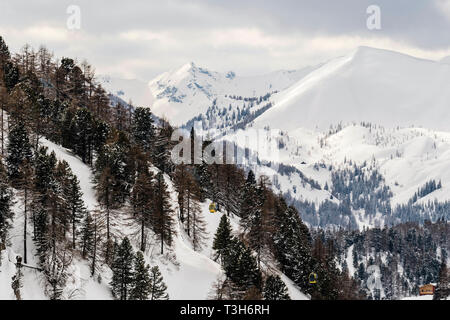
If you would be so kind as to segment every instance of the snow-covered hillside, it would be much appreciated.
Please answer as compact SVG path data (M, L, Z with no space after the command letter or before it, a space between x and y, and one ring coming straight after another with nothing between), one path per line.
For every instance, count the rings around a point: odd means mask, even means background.
M176 234L172 249L163 255L158 254L159 244L154 240L145 254L145 259L151 266L158 265L168 287L168 292L170 299L178 299L201 300L209 298L215 281L224 274L220 265L212 260L212 249L213 237L217 229L222 213L211 214L208 209L209 203L204 202L201 210L205 217L207 237L205 246L201 252L194 251L192 243L182 229L176 213L173 214L176 221ZM112 276L110 268L105 265L101 266L101 278L91 277L88 262L76 256L73 261L69 271L68 283L63 293L63 299L113 299L108 285ZM11 285L11 278L16 272L15 257L23 254L23 206L20 199L13 208L14 212L13 228L10 230L7 249L2 252L2 264L0 268L0 299L14 299L14 295ZM57 160L64 160L68 162L73 172L79 179L84 201L88 209L92 212L99 208L96 198L90 168L68 150L45 139L41 139L41 144L47 147L49 152L55 152ZM122 210L117 210L112 219L112 234L119 240L126 236L130 238L135 251L139 246L138 232L140 227L130 214ZM23 267L24 277L22 290L22 299L46 299L48 295L44 291L44 276L37 270ZM292 281L275 269L271 268L271 272L278 273L286 284L290 295L292 299L309 299L306 295L299 291ZM31 239L32 225L29 220L28 225L28 254L29 260L27 266L38 266L35 248ZM171 194L173 207L177 213L177 196L170 178L165 176ZM236 233L239 227L239 221L231 216L231 224Z
M387 127L404 126L421 126L432 129L446 130L450 128L450 114L447 110L450 97L450 66L446 57L439 61L425 60L391 51L366 47L359 47L347 55L333 59L323 64L294 71L279 71L260 76L241 77L232 72L224 74L208 70L193 63L188 63L180 68L165 73L146 83L142 81L117 79L105 76L101 77L102 82L109 91L127 101L131 99L138 105L151 106L153 112L158 116L167 118L175 125L181 125L201 114L205 115L209 107L216 103L219 110L233 106L229 118L236 109L234 97L251 98L273 94L270 100L274 106L259 116L254 125L260 127L268 126L282 130L294 130L300 127L327 129L332 124L364 121L376 123ZM211 126L221 124L218 118ZM218 117L225 116L225 112L221 112Z
M267 137L261 140L277 139L278 149L270 153L259 153L259 160L280 162L277 171L263 165L257 166L258 174L265 174L272 178L274 188L294 200L313 203L317 208L326 201L341 203L333 191L333 175L344 170L354 170L355 166L363 166L367 176L377 173L383 178L382 186L386 186L393 193L389 198L390 206L393 210L399 205L407 205L419 189L424 187L431 180L441 183L441 187L415 199L414 204L426 204L436 201L443 203L450 200L450 133L420 128L389 128L367 124L349 124L333 131L324 132L305 129L300 129L290 132L276 131L267 131ZM359 228L381 225L385 222L385 214L380 213L369 219L364 211L353 210L353 214ZM231 141L242 147L246 147L245 130L238 131L222 138ZM252 148L251 144L246 146Z
M177 70L166 73L149 82L155 100L151 110L160 116L166 116L171 123L191 125L200 120L205 136L234 141L238 146L256 149L256 144L248 145L244 137L250 129L272 129L265 139L267 143L276 138L278 148L276 153L259 154L260 160L278 163L277 171L261 163L257 168L259 173L273 177L273 187L295 201L314 203L316 212L324 202L332 202L337 206L343 203L333 192L333 175L351 170L356 165L363 166L366 177L376 174L382 181L371 193L385 192L383 206L392 208L409 203L416 192L430 181L441 182L441 187L413 200L412 204L425 205L431 201L450 201L450 113L447 108L450 97L450 66L447 58L437 61L425 60L390 51L365 47L359 47L347 55L313 67L294 72L281 71L258 77L238 77L234 73L222 74L210 71L190 63ZM376 212L369 218L364 210L352 209L352 219L359 228L384 224L386 212ZM311 217L311 221L323 226L330 221L321 217ZM349 223L348 216L335 223ZM373 196L368 193L360 197L369 199ZM302 206L300 212L308 211Z
M172 124L177 125L183 124L194 117L206 112L208 107L212 105L214 100L219 100L219 105L227 107L233 100L224 96L260 97L273 92L282 90L288 87L306 75L312 68L307 68L297 71L279 71L260 76L245 77L241 77L230 71L229 73L223 74L205 69L193 63L189 63L178 69L165 73L150 81L149 86L155 100L151 110L158 116L168 118Z
M327 129L331 124L354 121L367 121L387 126L409 126L413 125L436 129L446 130L450 129L450 114L447 109L450 98L450 66L443 63L419 59L394 52L366 47L360 47L348 55L333 60L318 68L274 98L274 107L255 121L255 125L263 127L268 125L275 129L292 130L302 127Z

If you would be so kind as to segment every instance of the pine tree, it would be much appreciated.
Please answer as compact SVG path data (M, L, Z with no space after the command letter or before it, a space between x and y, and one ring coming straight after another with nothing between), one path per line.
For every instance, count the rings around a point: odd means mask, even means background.
M174 224L172 215L173 211L170 201L170 195L167 189L168 187L164 180L164 176L161 171L156 175L155 194L155 198L154 217L152 220L153 228L154 232L158 235L161 245L161 254L165 253L164 252L164 243L167 243L170 247L174 231Z
M200 209L200 191L196 181L195 181L190 173L188 173L186 178L185 187L186 187L184 201L184 205L183 205L186 215L186 219L185 223L187 232L189 237L191 237L193 243L193 247L195 251L200 250L204 243L206 231L206 224L203 216Z
M84 163L90 164L92 159L93 143L93 123L92 116L89 110L85 108L79 108L76 112L71 125L74 135L74 149L77 155L79 155Z
M69 149L73 149L75 145L74 130L73 126L75 122L74 119L75 115L75 111L71 108L66 107L66 108L63 107L61 111L59 110L58 106L55 106L56 111L62 114L60 122L60 126L59 131L61 132L57 132L56 135L59 136L56 141L60 142L62 146Z
M99 154L102 148L106 143L108 138L108 137L111 133L111 129L109 125L105 122L98 119L94 118L93 133L93 144L94 150Z
M304 291L311 290L308 279L310 273L314 271L314 261L311 252L311 237L307 228L300 219L298 211L292 207L288 207L282 197L279 197L275 205L275 215L276 219L274 225L277 227L273 234L274 248L274 254L281 267L281 271L296 282Z
M83 194L81 190L78 178L73 173L69 177L69 183L66 198L69 209L70 210L72 227L72 248L75 249L76 245L77 226L80 221L82 217L86 215L86 208L84 202L82 198Z
M168 300L169 296L167 292L167 287L163 280L163 278L160 271L158 266L155 266L151 268L150 273L150 300Z
M213 195L212 193L213 187L211 175L209 168L209 164L208 166L203 160L201 164L195 166L195 173L198 178L198 183L199 181L201 191L200 195L201 197L201 201L205 201L208 197L213 200Z
M139 107L135 109L132 121L132 126L131 130L134 141L145 151L149 151L153 149L154 142L155 138L155 132L152 115L149 108Z
M216 256L214 258L215 261L220 258L223 264L223 257L231 242L232 236L232 229L228 218L226 215L222 215L219 225L214 238L213 244L213 248L216 252Z
M243 227L247 232L246 237L248 239L249 245L256 253L258 268L260 268L260 264L264 254L265 254L272 245L274 228L274 214L273 209L275 200L272 193L268 189L268 180L266 176L261 176L252 201L254 206L249 212L245 214L245 219L240 220Z
M47 147L40 147L35 156L34 163L33 196L31 206L33 216L34 228L34 239L36 243L37 251L42 265L48 258L47 253L52 248L56 248L57 236L60 238L64 232L65 228L60 226L57 222L65 219L62 219L67 213L62 210L62 202L61 191L55 177L55 170L57 162L54 152L47 154Z
M111 141L104 145L98 154L95 165L96 176L95 177L98 185L103 175L107 169L112 183L109 187L110 202L109 205L114 207L113 209L121 207L129 196L130 188L133 182L134 174L131 169L130 163L132 159L130 157L131 149L128 139L124 133L119 132L115 134Z
M2 36L0 36L0 67L3 68L4 68L4 64L11 58L9 49L7 45Z
M85 258L93 253L95 237L95 227L93 219L90 213L87 213L82 223L81 232L81 243L82 257Z
M8 155L6 159L7 163L8 175L11 180L15 181L20 179L19 170L20 166L24 160L30 161L32 156L31 147L27 131L23 122L20 121L13 124L9 134L9 141L7 149Z
M248 223L248 218L254 211L257 204L256 202L257 198L257 187L254 173L250 170L248 173L247 179L245 183L242 191L241 206L239 216L241 217L241 221L242 227L246 230L249 228Z
M69 222L72 226L72 248L75 249L76 245L76 239L78 232L77 227L80 221L86 215L86 210L82 196L83 194L80 187L78 178L72 172L68 163L64 160L57 163L56 172L56 179L60 186L62 193L64 214L61 216L62 220L61 222L65 229L65 233L68 228Z
M3 76L3 80L8 90L11 91L18 82L20 76L18 67L11 61L11 57L9 49L3 38L0 35L0 72Z
M218 186L219 190L219 197L223 199L219 201L222 202L223 207L228 216L231 214L239 215L241 208L241 200L240 198L242 189L245 184L245 179L243 174L241 170L234 165L226 164L221 166L220 166Z
M267 300L290 300L286 285L284 283L278 275L269 275L266 280L264 288L264 299Z
M61 298L68 276L67 271L73 259L72 251L67 249L65 241L65 227L64 222L66 221L67 211L63 192L61 186L57 181L55 177L55 166L50 175L50 186L46 191L44 195L41 209L43 210L40 214L44 213L43 220L39 221L39 236L37 239L37 244L40 264L49 286L50 286L50 299L56 300ZM48 158L52 162L56 160L53 152Z
M113 272L112 280L110 284L111 286L113 296L118 299L123 300L128 300L130 291L133 281L133 267L134 253L129 239L126 236L122 241L115 255L114 261L111 268Z
M231 280L235 287L237 294L242 296L247 290L253 286L257 288L261 288L261 274L258 268L257 263L250 249L246 247L242 241L234 237L229 246L224 257L224 268L227 278Z
M142 251L138 251L135 258L134 263L134 272L132 288L130 294L130 300L146 300L149 298L151 286L150 270L150 266L145 264L144 256Z

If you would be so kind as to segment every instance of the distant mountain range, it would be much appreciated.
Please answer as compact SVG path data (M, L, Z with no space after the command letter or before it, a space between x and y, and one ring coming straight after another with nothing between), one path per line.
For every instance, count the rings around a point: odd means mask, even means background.
M272 177L273 187L287 196L300 210L305 221L310 224L324 227L348 225L359 228L411 220L420 221L427 219L448 218L448 213L443 214L450 196L450 60L430 61L390 51L360 46L352 52L319 65L295 71L279 71L260 76L240 77L233 72L223 73L214 72L190 63L178 69L163 74L145 84L136 80L109 79L103 83L106 88L126 100L131 99L139 105L149 106L158 117L165 117L174 125L190 127L198 120L211 136L231 140L244 147L241 135L249 128L275 129L278 146L278 160L269 156L261 160L278 161L281 165L277 171L260 164L259 171ZM418 191L431 181L441 185L422 194ZM438 206L426 207L429 202L438 201ZM400 210L400 205L407 206L406 213Z

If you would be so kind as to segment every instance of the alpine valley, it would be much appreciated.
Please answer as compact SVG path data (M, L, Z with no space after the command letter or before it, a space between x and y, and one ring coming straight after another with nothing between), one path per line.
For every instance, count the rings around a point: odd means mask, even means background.
M248 147L243 138L247 129L260 129L271 130L266 139L276 139L278 157L259 153L262 164L255 170L272 178L272 188L285 196L298 208L303 219L309 226L325 228L343 227L359 230L407 222L448 220L450 207L450 116L448 109L450 98L450 65L444 61L429 61L390 51L366 47L359 47L347 55L319 65L298 70L273 72L262 76L240 77L231 71L225 74L211 71L191 63L159 76L148 83L139 85L145 92L133 93L135 79L122 86L123 80L102 83L111 93L132 100L138 105L149 106L154 114L188 130L195 126L206 137L231 141L242 147ZM269 164L277 160L278 170L272 170Z
M124 300L207 299L292 300L327 299L417 299L421 285L436 284L435 299L446 299L449 295L447 265L449 261L450 167L450 65L447 60L429 61L386 50L361 47L342 57L298 70L282 70L259 76L240 76L232 71L221 73L190 63L147 81L114 78L107 75L96 76L88 62L77 63L76 57L55 58L45 46L36 51L26 44L20 52L11 53L4 38L0 37L1 160L0 167L0 299L119 299ZM202 151L218 141L233 142L237 148L256 155L256 161L248 164L174 164L170 154L176 143L170 136L179 127L191 133L184 138L201 142ZM245 136L254 130L260 133L258 145L248 145ZM273 152L258 152L263 145L275 145ZM188 309L197 313L211 313L204 309Z

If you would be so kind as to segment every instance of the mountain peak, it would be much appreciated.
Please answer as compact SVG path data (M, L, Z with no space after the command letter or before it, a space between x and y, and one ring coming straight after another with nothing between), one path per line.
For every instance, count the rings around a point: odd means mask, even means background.
M391 55L395 55L408 56L399 52L389 50L378 48L366 46L358 46L352 53L353 57L364 56L370 56Z
M185 72L183 73L188 72L195 71L197 68L196 64L193 62L188 62L183 65L178 69L175 71L178 73Z
M411 55L407 53L400 52L387 49L364 46L358 46L350 55L352 56L353 60L357 60L358 58L365 59L383 60L385 61L387 60L392 62L395 61L413 61L411 60L419 61L435 63L436 61L418 57ZM450 58L447 61L448 64L450 62Z

